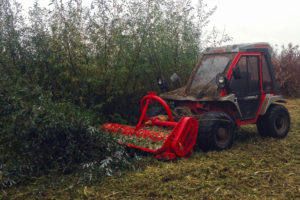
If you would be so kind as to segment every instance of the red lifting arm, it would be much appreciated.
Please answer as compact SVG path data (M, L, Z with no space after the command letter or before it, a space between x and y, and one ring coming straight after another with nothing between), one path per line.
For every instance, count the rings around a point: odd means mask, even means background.
M137 130L142 126L143 121L147 121L148 119L146 115L146 112L150 103L152 103L156 101L160 103L164 108L166 111L170 121L169 122L165 122L157 120L153 120L154 124L158 125L169 126L176 126L177 123L175 122L174 121L171 111L169 107L165 101L161 98L157 96L156 92L148 92L148 95L143 97L141 101L140 106L142 113L142 114L136 127L136 131Z

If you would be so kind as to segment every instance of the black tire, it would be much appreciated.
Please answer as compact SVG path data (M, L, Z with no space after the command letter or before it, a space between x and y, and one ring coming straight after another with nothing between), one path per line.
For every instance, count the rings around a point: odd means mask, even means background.
M199 120L199 129L197 139L197 143L196 148L199 148L205 151L212 150L223 150L231 148L234 138L234 123L230 116L225 113L216 111L212 111L207 113L203 114Z
M257 129L259 134L263 137L264 137L268 136L267 132L268 133L265 129L266 126L264 125L265 123L265 115L262 116L259 116L259 117L256 123Z
M269 136L277 138L282 138L286 137L290 129L290 116L288 110L283 106L279 104L272 104L268 109L265 115L261 116L257 122L257 128L260 135L265 136Z

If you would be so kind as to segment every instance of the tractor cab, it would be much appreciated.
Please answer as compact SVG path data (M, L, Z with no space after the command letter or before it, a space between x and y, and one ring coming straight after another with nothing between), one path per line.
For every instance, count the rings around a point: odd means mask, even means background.
M173 91L161 94L162 98L168 101L176 101L178 105L184 102L189 102L193 101L202 102L224 102L229 101L234 105L237 118L243 121L257 118L257 112L263 99L265 98L266 94L276 94L276 85L274 72L271 66L271 57L272 49L268 43L256 43L254 44L245 44L233 45L215 48L208 48L205 52L193 71L186 86ZM197 115L199 113L195 110L194 110Z

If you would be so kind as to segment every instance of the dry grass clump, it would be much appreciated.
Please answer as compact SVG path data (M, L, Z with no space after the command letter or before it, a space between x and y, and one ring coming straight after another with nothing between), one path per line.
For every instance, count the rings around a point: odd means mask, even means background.
M159 199L299 199L300 197L300 123L300 99L288 100L287 108L290 112L292 121L291 130L286 138L281 140L268 137L263 138L258 135L255 125L251 125L243 127L238 131L236 140L231 150L219 152L213 151L206 153L202 152L194 153L190 159L179 159L174 162L160 162L156 160L154 156L145 157L139 164L143 170L139 171L131 171L120 177L110 177L90 186L77 185L73 175L55 177L55 176L42 177L32 182L26 186L18 186L2 192L2 197L10 199L31 199L34 197L40 199Z

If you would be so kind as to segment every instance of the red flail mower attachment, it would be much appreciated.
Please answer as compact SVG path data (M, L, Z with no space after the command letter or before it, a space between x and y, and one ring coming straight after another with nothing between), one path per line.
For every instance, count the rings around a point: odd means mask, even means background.
M148 95L142 98L140 105L142 113L138 123L135 127L131 126L109 123L104 124L101 128L102 130L106 130L110 133L114 134L120 144L130 147L153 153L155 154L157 159L165 160L169 160L173 159L177 156L182 157L188 157L191 153L196 141L198 129L198 124L196 119L191 117L183 117L177 122L174 121L170 109L164 100L157 96L155 92L148 92ZM159 102L165 109L167 113L169 121L162 120L159 116L148 118L146 114L149 104L156 101Z

